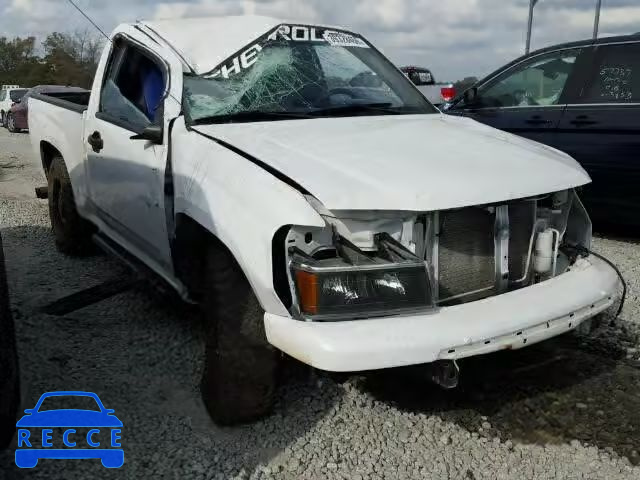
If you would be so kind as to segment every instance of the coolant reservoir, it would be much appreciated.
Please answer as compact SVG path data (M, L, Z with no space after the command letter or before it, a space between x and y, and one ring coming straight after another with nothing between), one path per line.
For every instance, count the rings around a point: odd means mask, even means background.
M551 229L546 229L538 234L536 241L534 263L534 270L540 274L545 274L551 271L553 262L554 244L554 231Z

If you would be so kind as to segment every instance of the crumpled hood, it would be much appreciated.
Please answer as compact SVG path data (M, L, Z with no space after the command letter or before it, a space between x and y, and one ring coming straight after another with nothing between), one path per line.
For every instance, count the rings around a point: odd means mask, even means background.
M589 176L571 157L554 149L483 125L470 119L436 114L430 115L372 116L197 126L196 130L228 143L267 164L301 185L330 210L387 210L430 211L511 200L576 187L590 182Z

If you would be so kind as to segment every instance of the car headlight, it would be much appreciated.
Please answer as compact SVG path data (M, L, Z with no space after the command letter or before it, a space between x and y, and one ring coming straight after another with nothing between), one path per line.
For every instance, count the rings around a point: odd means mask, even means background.
M343 255L332 258L318 259L299 254L292 255L291 268L301 314L315 320L358 318L422 311L433 307L431 283L424 262L396 242L389 238L379 238L381 250L377 256L363 257L355 264L350 263ZM391 246L395 249L392 255L379 255Z

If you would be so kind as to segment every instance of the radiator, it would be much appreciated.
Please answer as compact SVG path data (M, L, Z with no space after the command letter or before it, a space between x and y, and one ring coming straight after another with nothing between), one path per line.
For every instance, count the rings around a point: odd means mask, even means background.
M471 207L458 210L440 212L440 232L438 240L439 298L440 303L474 292L473 300L494 294L495 279L494 234L495 214L480 208Z
M482 207L469 207L463 209L439 212L439 229L437 253L438 257L438 304L449 305L473 301L500 293L496 279L496 267L494 234L496 216L494 212ZM508 207L509 217L509 287L515 287L524 275L529 244L535 219L535 202L527 201L510 203ZM528 277L518 285L527 284Z

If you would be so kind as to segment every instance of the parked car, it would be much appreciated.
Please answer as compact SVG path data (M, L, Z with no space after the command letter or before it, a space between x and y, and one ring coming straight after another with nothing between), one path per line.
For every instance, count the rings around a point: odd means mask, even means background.
M7 448L15 433L17 411L20 400L20 395L17 350L16 346L15 329L10 307L5 265L5 259L2 246L2 239L0 235L0 449Z
M522 57L491 74L454 101L447 113L469 117L486 124L551 146L568 153L582 165L593 179L593 183L584 188L581 195L596 224L615 224L640 227L640 191L637 187L640 181L640 36L635 35L569 43L546 48Z
M402 72L405 73L423 95L433 104L439 107L449 102L455 98L456 94L453 84L449 83L437 83L431 71L425 68L413 66L401 67Z
M450 387L456 359L507 349L521 348L571 330L613 304L619 284L615 270L589 252L592 225L574 189L591 181L583 169L564 153L465 119L440 114L414 87L408 79L361 35L342 29L287 23L264 17L226 17L143 22L118 26L100 61L89 101L76 103L37 93L31 100L30 139L47 175L50 217L57 247L68 254L83 253L92 238L106 249L157 274L185 298L200 303L208 328L202 393L209 412L219 424L247 421L268 412L273 402L279 350L315 368L337 372L360 371L434 362L450 373L435 377Z
M52 97L64 99L64 98L75 97L84 95L88 97L89 91L78 87L61 86L53 85L39 85L28 90L21 98L16 101L10 109L7 115L7 127L10 132L17 132L28 129L28 120L29 98L36 94L46 94Z
M27 93L28 89L11 86L7 86L0 91L0 125L6 128L7 115L11 108L15 103L19 102L22 97Z

